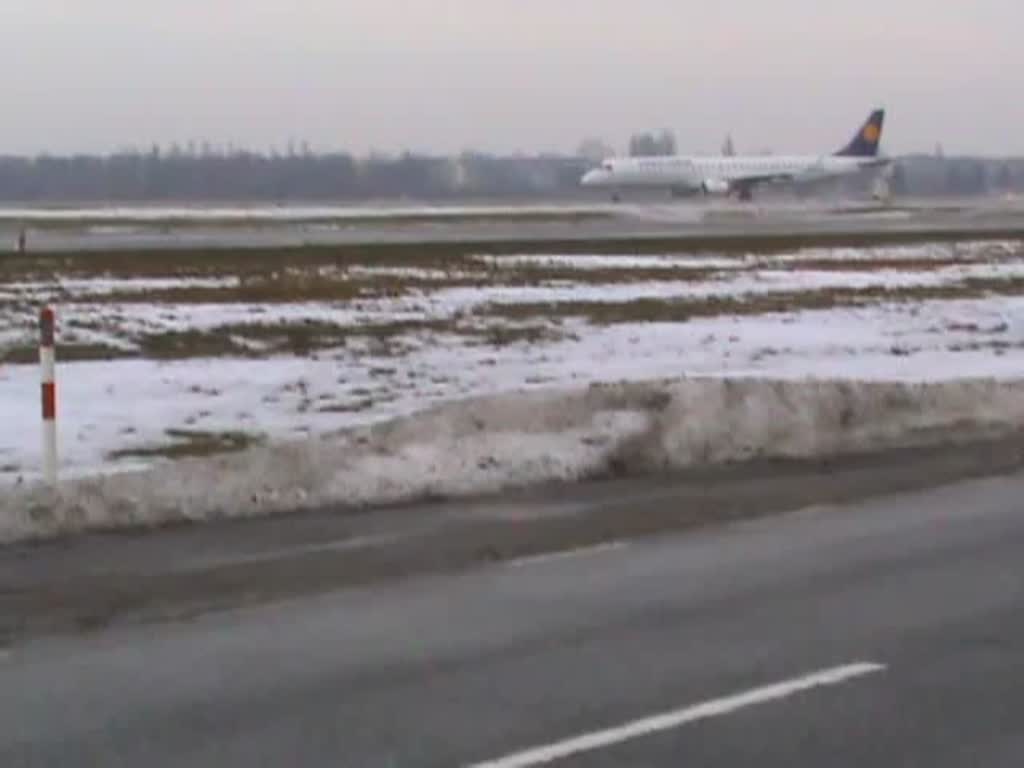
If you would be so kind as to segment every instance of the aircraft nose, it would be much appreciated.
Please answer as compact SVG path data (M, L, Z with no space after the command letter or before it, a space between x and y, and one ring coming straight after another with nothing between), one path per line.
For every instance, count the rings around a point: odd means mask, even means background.
M595 186L601 183L604 177L604 172L600 169L594 169L584 174L580 181L581 186Z

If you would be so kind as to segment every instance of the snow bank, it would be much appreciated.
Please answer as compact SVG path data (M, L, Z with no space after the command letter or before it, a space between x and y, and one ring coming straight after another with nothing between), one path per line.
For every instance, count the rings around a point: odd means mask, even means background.
M260 515L323 505L358 507L441 496L474 495L545 482L663 470L764 457L813 457L1006 434L1024 425L1024 382L966 381L918 384L868 382L680 379L667 381L594 385L586 389L507 394L444 404L414 416L306 441L265 446L232 456L164 464L144 471L70 480L56 490L23 486L0 495L0 541L43 537L87 530Z

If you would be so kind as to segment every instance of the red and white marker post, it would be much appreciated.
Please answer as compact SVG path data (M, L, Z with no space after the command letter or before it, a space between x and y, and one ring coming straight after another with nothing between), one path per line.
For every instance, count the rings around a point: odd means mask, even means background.
M44 307L40 313L40 351L43 439L43 474L45 481L51 485L56 485L58 473L57 466L56 395L55 366L55 314L52 308Z

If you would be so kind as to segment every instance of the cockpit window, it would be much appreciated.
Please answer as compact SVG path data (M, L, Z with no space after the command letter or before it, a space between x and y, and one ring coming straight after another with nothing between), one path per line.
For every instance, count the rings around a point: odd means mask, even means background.
M613 164L610 162L606 162L602 164L602 169L606 171L612 171L613 169Z

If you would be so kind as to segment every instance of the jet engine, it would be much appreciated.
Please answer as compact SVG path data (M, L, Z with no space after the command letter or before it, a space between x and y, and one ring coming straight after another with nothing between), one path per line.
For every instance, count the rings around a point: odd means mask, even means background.
M723 196L729 195L731 191L731 186L729 182L721 179L706 179L702 184L702 190L706 195Z

